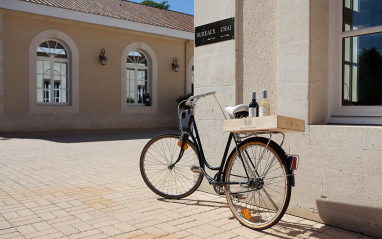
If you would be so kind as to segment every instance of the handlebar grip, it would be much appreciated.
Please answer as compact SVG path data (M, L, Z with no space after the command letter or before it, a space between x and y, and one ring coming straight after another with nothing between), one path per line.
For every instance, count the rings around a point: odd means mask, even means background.
M186 102L185 104L188 106L190 105L191 100L199 98L201 98L205 97L209 95L214 95L217 93L214 91L206 93L203 94L200 94L189 97L189 98Z

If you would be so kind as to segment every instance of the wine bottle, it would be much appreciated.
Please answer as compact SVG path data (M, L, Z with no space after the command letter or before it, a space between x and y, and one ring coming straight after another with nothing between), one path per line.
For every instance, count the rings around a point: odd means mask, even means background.
M258 113L259 107L258 103L256 101L256 92L253 92L252 95L252 100L249 105L249 115L250 119L252 117L258 117Z
M269 116L270 114L270 106L269 102L267 98L267 92L265 89L263 92L263 100L260 105L259 110L259 115L260 117L265 116Z
M146 106L150 106L150 98L149 93L146 93L146 99L145 104Z

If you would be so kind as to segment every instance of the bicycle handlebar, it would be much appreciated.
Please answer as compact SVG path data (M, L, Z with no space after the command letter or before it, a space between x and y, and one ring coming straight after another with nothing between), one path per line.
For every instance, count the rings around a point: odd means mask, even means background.
M206 93L203 94L200 94L189 97L185 104L188 106L192 105L191 104L191 100L199 98L201 98L205 97L209 95L215 95L216 92L214 91Z

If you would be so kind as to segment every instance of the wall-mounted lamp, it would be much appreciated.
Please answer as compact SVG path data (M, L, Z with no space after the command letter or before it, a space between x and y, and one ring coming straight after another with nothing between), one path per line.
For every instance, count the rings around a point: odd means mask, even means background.
M102 65L106 65L107 57L105 55L105 51L104 47L101 51L101 53L99 57L100 62Z
M174 71L177 72L179 71L178 59L175 57L173 60L172 66Z

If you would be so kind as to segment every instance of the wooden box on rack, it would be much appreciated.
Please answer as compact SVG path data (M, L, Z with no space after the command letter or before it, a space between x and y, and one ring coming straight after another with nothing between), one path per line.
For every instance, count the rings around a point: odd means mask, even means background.
M258 131L269 131L273 132L274 131L286 133L301 132L305 132L305 121L301 119L294 118L278 115L273 115L269 116L249 118L233 119L224 121L224 131L238 133Z

